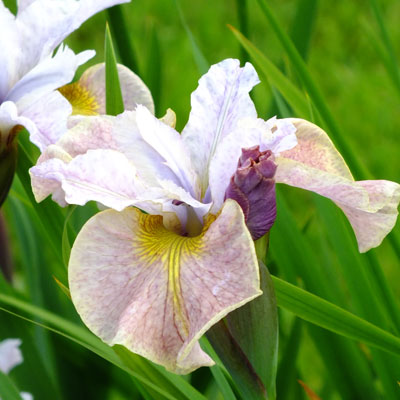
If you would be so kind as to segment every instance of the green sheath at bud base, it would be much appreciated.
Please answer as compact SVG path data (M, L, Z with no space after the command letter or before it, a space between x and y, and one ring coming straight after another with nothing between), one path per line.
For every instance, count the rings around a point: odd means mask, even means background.
M0 156L0 208L7 196L9 190L11 186L16 168L17 162L17 141L13 141L11 144L1 151Z

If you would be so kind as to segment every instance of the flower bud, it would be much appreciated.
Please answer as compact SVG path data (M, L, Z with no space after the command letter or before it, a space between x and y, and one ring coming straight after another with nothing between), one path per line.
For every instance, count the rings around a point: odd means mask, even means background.
M0 151L0 207L6 198L9 190L11 186L16 168L17 162L17 143L18 142L14 141L7 146L3 147Z
M246 224L254 240L258 239L268 232L274 223L276 216L276 205L275 182L274 177L276 169L276 164L270 158L272 153L269 149L260 153L259 146L255 146L247 149L242 149L242 154L239 160L237 169L235 173L231 178L229 185L225 193L225 199L230 198L238 202L242 209L245 217Z

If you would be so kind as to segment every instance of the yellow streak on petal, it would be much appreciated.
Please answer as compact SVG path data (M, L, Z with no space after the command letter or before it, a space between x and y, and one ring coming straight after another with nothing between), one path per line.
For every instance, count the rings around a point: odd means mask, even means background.
M91 116L99 114L99 105L97 102L95 97L82 85L78 81L64 86L59 89L60 93L69 101L73 108L72 115L84 115Z
M202 240L204 235L211 224L217 218L210 214L205 221L204 227L200 235L193 237L185 237L180 235L165 228L163 224L163 218L160 216L148 215L136 210L139 214L139 223L140 229L135 236L136 245L140 249L137 254L144 262L147 266L161 260L168 274L168 290L172 297L174 309L174 316L178 326L182 330L181 335L185 337L189 336L189 329L188 320L182 296L180 277L180 267L186 255L196 256L201 254L202 248Z

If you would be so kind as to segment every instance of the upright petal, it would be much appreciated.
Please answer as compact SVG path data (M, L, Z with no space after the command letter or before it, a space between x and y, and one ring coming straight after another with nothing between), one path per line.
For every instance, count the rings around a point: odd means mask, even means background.
M0 342L0 369L3 373L7 374L16 366L22 363L23 359L22 354L19 347L22 343L20 339L7 339Z
M35 65L44 58L50 55L57 46L71 33L78 28L86 20L96 13L104 9L120 3L128 2L129 0L36 0L31 1L28 0L19 2L20 7L16 19L21 40L20 45L24 55L24 64L21 71L21 76L26 73Z
M110 345L120 344L176 373L187 373L201 366L212 365L213 361L201 350L198 341L205 331L228 313L260 295L258 268L253 242L245 226L242 211L235 201L228 200L218 217L199 236L191 238L180 236L164 229L161 217L146 215L135 209L127 209L121 213L110 210L99 213L86 224L78 236L72 249L69 267L69 282L73 301L83 321L93 332Z
M180 134L171 127L165 124L152 115L145 107L139 105L136 110L136 120L143 140L149 144L163 159L166 166L168 166L178 179L180 185L195 198L200 199L200 192L198 187L196 174L193 170L190 155Z
M41 97L62 86L70 82L73 78L78 67L94 56L95 51L86 51L76 54L66 46L61 46L55 55L48 57L30 71L18 81L7 95L7 100L15 101L22 112L28 106Z
M6 8L2 2L0 2L0 63L1 67L0 72L0 104L4 101L5 97L11 86L11 84L17 80L18 69L18 65L21 55L21 51L19 47L19 38L14 15Z
M297 129L298 145L291 150L283 152L275 161L278 166L275 177L275 181L313 191L334 201L343 211L349 220L355 232L360 252L364 252L379 245L395 224L398 214L397 209L400 199L400 187L397 183L386 181L355 181L343 159L325 132L315 125L306 121L293 119L293 123Z
M211 67L209 71L200 79L198 88L192 93L191 100L192 109L187 124L182 133L183 138L190 153L191 158L196 171L201 178L202 186L204 192L208 185L208 170L209 164L219 142L236 128L238 120L245 117L256 118L256 110L248 92L260 81L253 66L248 63L241 69L239 60L227 59Z

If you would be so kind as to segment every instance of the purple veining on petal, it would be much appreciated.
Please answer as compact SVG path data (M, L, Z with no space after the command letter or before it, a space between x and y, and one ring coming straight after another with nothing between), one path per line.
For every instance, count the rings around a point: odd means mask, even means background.
M225 200L230 198L238 202L242 209L245 216L246 224L254 240L258 239L270 230L276 218L276 206L275 183L274 177L277 166L269 157L273 154L269 149L260 153L259 146L254 146L250 148L242 149L242 154L239 159L238 163L238 167L235 173L231 178L229 185L225 193Z

